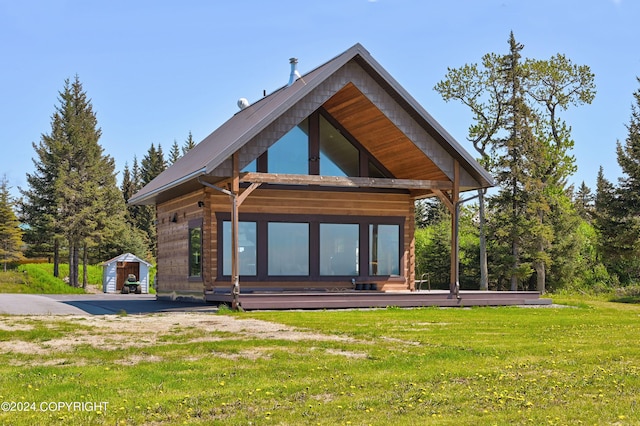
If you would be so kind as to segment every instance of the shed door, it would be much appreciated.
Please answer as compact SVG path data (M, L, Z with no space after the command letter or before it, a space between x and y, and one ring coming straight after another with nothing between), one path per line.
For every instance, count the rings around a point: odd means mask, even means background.
M117 265L116 288L116 291L120 291L122 288L129 274L134 274L137 280L140 281L140 266L139 262L118 262Z

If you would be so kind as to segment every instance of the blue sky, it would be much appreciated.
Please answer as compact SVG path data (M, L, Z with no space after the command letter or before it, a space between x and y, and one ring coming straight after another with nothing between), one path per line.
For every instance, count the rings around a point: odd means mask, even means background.
M513 30L517 40L525 45L522 56L542 60L562 52L575 64L590 66L596 77L597 94L593 103L566 111L562 116L572 127L578 171L571 179L572 183L586 182L595 192L596 173L602 165L609 180L616 181L620 173L615 154L616 140L624 141L640 69L640 2L633 0L277 0L189 0L181 1L116 0L102 1L72 0L0 0L0 175L6 174L13 193L26 185L25 173L33 171L33 142L39 142L41 134L50 132L50 121L65 79L78 75L94 107L102 133L101 144L120 170L136 156L140 161L152 143L161 145L167 154L175 139L181 146L190 131L198 143L237 111L236 101L243 96L251 102L288 83L290 56L299 58L299 70L304 74L358 42L468 150L476 155L466 138L471 115L459 102L445 103L432 87L445 76L447 68L477 62L486 52L507 53L509 32Z

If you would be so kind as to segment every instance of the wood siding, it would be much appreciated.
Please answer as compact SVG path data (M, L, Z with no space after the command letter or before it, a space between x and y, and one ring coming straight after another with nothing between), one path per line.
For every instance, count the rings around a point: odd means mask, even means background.
M200 190L158 205L157 210L157 283L159 296L173 299L188 298L202 299L206 276L204 272L202 279L189 279L189 220L203 218L208 214L206 202L203 207L199 207L198 202L205 201L205 190ZM210 250L211 236L207 234L207 226L203 226L203 252ZM203 271L211 267L209 256L203 256Z
M177 298L202 298L204 291L225 291L230 289L230 281L218 281L217 213L231 213L230 197L209 188L205 188L157 206L158 228L158 293L160 297ZM272 188L258 188L244 202L238 211L242 214L317 215L342 217L347 216L391 217L404 219L403 240L400 263L402 277L377 278L370 281L376 282L380 291L413 289L415 263L414 252L414 203L409 194L382 192L348 192L333 190L277 189ZM203 278L194 282L188 278L188 221L203 218ZM347 288L350 283L329 281L314 282L310 281L262 282L241 281L242 290L259 289L280 289L293 290L316 289L334 290ZM171 222L173 214L177 214L177 222ZM198 207L198 201L204 201L204 207Z

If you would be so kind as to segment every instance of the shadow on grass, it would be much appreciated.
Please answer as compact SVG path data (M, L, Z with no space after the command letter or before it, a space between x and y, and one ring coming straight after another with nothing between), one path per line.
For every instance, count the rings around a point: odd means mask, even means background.
M640 304L640 296L622 296L620 297L616 297L609 300L612 302L620 303L635 304Z

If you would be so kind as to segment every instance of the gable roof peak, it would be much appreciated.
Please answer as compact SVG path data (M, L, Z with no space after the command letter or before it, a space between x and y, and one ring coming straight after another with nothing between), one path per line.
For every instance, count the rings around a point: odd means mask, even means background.
M423 127L435 135L438 141L450 155L459 160L478 182L480 187L492 186L493 182L491 176L460 146L458 142L437 123L424 109L370 54L360 43L356 43L345 51L308 72L301 75L294 66L297 62L297 58L291 57L292 71L289 83L253 102L242 102L244 108L237 112L187 153L138 192L129 200L129 204L152 204L161 199L168 199L169 193L176 194L179 187L197 188L198 177L211 174L237 151L250 141L330 78L349 62L353 61L375 80L387 93Z

